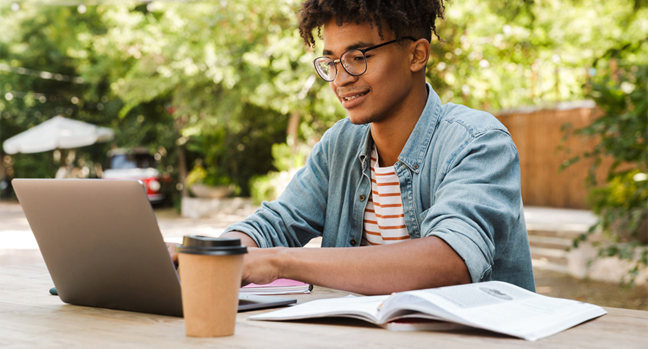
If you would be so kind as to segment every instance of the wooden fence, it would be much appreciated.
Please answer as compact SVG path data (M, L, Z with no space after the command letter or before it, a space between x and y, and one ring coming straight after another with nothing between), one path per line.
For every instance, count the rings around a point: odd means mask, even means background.
M600 109L596 108L592 101L562 103L552 109L522 109L506 111L496 114L497 118L508 128L517 147L520 159L522 194L524 204L530 206L540 206L560 208L588 208L585 181L589 169L594 161L590 159L581 160L559 173L561 164L571 158L593 149L595 141L573 135L563 142L562 126L569 123L576 129L584 127L601 115ZM604 180L612 160L607 158L597 172L597 179Z

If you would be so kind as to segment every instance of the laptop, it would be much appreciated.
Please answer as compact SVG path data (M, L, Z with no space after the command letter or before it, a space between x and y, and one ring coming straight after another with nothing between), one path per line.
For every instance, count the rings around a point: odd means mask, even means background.
M60 299L69 304L182 317L181 284L174 265L169 255L143 184L137 180L66 179L13 179L12 184L37 242ZM295 303L296 299L262 296L239 295L239 311L275 307Z

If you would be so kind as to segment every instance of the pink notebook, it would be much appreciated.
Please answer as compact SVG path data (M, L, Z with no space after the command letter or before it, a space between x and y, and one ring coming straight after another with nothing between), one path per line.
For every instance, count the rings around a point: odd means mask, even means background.
M305 293L309 293L313 289L311 284L289 279L278 279L266 285L248 284L240 289L240 293L245 294L257 294L261 295L278 294Z

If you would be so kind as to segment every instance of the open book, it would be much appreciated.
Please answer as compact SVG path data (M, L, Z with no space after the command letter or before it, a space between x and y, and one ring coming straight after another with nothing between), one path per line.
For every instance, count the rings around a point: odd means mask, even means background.
M388 328L390 323L404 319L421 319L442 321L489 330L532 341L549 336L606 313L601 307L571 300L542 296L505 282L492 281L480 283L395 293L390 296L347 297L317 300L272 312L252 316L247 319L254 320L291 320L324 317L349 317L364 320Z

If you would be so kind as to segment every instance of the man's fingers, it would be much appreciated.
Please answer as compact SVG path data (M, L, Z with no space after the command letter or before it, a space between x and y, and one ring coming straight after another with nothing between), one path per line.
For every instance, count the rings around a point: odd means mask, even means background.
M178 255L176 251L176 246L181 245L177 243L167 242L166 243L167 249L170 256L174 264L178 265Z

